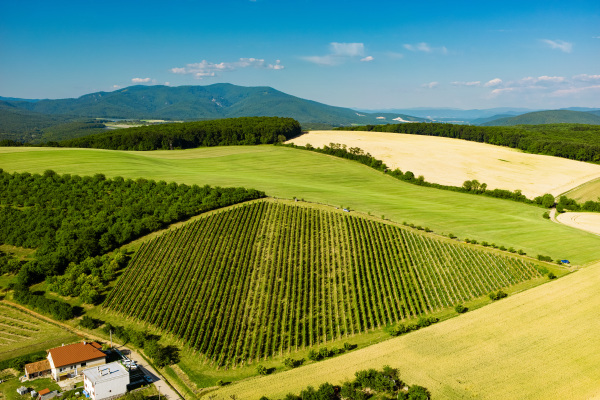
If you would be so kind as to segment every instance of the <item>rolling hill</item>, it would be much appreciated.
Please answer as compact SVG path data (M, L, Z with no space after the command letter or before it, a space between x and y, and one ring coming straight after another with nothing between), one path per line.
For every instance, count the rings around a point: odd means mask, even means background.
M199 352L215 366L232 366L350 337L405 320L437 312L499 289L542 277L542 266L507 252L498 252L460 243L330 208L312 207L299 203L272 200L253 202L212 214L144 243L103 306L171 333ZM136 293L136 302L130 302L132 291Z
M480 124L483 126L501 126L524 125L553 124L560 123L574 123L581 124L600 125L600 117L590 112L586 112L567 110L549 110L547 111L540 111L528 113L512 117L505 117L482 123Z
M139 119L193 120L214 119L248 116L276 116L293 118L302 123L319 123L337 126L355 124L374 124L390 122L395 118L400 118L406 121L424 121L424 119L402 114L389 114L385 115L362 113L346 108L331 106L289 95L269 87L243 87L230 84L221 83L205 86L133 86L110 92L100 92L88 94L77 98L53 100L25 101L17 101L5 102L10 106L39 113L54 115L59 114L80 117Z

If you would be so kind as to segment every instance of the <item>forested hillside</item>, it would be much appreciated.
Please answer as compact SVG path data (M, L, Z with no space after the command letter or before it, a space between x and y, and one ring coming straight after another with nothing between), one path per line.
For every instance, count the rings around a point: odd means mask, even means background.
M570 110L547 110L528 113L516 116L507 116L489 121L483 122L480 125L489 126L503 126L526 125L551 124L567 123L572 124L600 124L600 117L590 112L585 112Z
M44 114L58 114L78 117L148 119L183 120L187 121L254 116L266 116L294 118L302 123L318 123L336 126L355 124L378 123L380 114L358 113L352 109L332 106L290 95L269 87L246 87L223 83L202 86L186 86L172 87L159 85L153 86L133 86L116 90L112 92L100 92L87 94L78 98L52 100L26 101L8 101L11 106ZM400 114L387 114L388 121L398 117L408 121L425 121L426 119Z
M342 129L347 130L357 130L400 133L455 138L521 149L527 152L567 158L581 161L600 162L600 125L562 124L534 125L522 125L511 127L486 127L432 123L369 125Z
M282 142L301 133L300 123L290 118L268 117L244 117L207 121L154 125L115 130L61 142L60 146L67 147L96 148L119 150L133 150L182 149L200 147L231 145L249 145L275 143Z

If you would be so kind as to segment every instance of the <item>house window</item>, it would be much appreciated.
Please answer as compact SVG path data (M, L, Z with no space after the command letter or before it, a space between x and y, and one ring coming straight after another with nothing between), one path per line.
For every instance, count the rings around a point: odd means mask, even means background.
M80 366L82 367L86 366L87 363L86 362L82 362Z

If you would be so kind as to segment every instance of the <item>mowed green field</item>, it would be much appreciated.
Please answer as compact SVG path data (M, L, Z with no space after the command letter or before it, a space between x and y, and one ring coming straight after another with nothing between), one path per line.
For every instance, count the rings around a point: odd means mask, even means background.
M266 145L262 146L233 146L174 151L132 152L85 149L42 148L0 148L0 167L7 171L41 173L49 168L61 173L88 175L103 173L110 177L143 178L191 184L223 186L241 186L262 190L271 196L286 198L298 197L309 201L345 207L400 222L404 221L428 227L441 234L453 233L462 239L470 238L524 250L531 255L544 254L556 259L568 258L572 263L585 264L599 259L600 237L542 219L543 209L510 201L421 187L402 182L358 163L320 154L283 147Z
M410 384L418 384L427 387L435 399L586 399L600 397L600 318L597 318L600 307L600 263L549 283L509 297L487 306L421 330L331 359L270 376L249 379L223 388L216 392L216 399L227 399L233 394L244 400L259 399L263 394L272 399L282 398L288 393L298 393L309 384L315 387L326 381L337 384L353 377L355 371L389 365L399 369L401 378Z

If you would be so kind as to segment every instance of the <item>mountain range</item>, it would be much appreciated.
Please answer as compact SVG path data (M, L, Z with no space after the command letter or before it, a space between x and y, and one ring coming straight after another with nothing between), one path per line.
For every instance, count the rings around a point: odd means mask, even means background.
M251 116L270 116L291 117L302 123L316 123L337 126L355 124L372 124L399 121L426 121L426 119L395 113L361 113L351 109L326 105L321 103L296 97L268 87L243 87L230 84L221 83L205 86L133 86L110 92L100 92L88 94L75 99L43 100L34 101L23 99L4 101L4 109L8 106L27 111L51 115L64 115L75 117L129 119L200 120Z
M296 97L269 87L246 87L223 83L204 86L133 86L109 92L96 92L76 98L51 100L47 99L23 99L11 97L0 97L0 139L9 139L24 142L42 142L68 139L103 131L106 127L97 119L155 119L177 121L203 120L252 116L267 116L290 117L300 122L304 128L326 128L341 126L411 122L441 122L477 125L502 125L566 123L600 124L600 109L573 107L569 109L546 111L504 107L500 108L463 110L452 108L424 108L367 110L338 107Z

